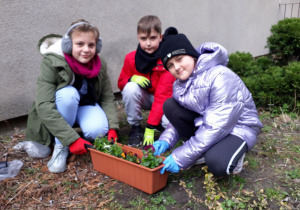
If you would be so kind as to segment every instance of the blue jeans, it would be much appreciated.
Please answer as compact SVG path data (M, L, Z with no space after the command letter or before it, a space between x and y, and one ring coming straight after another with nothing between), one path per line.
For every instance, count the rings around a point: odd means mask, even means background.
M100 106L96 103L94 106L92 105L79 106L80 97L79 93L75 87L71 86L67 86L57 91L55 95L56 99L56 107L58 111L64 118L69 125L73 127L75 123L79 125L83 133L85 139L94 139L98 136L102 136L106 135L109 129L108 121L106 115ZM55 136L55 142L58 144L62 143Z

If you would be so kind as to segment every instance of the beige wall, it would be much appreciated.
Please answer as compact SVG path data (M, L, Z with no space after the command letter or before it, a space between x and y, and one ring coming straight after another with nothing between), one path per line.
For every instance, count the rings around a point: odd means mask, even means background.
M212 41L220 43L231 53L238 51L250 52L255 56L266 54L266 39L269 35L271 25L276 24L281 17L278 0L190 0L186 1L178 0L88 0L53 0L49 1L43 0L0 0L0 70L1 74L0 81L0 121L26 115L28 110L34 99L36 79L39 73L39 68L41 57L37 50L36 45L41 37L50 33L64 34L72 21L83 18L98 26L104 43L101 54L107 61L109 68L109 74L114 90L118 92L117 81L126 53L136 49L137 45L136 32L136 23L143 15L154 14L161 18L163 25L163 30L170 26L176 26L180 33L185 33L196 47L205 41Z

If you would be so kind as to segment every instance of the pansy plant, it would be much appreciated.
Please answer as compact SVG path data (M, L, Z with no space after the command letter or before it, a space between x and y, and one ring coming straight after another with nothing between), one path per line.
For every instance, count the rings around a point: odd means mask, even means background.
M140 164L144 166L152 169L158 166L162 163L163 159L158 157L154 155L155 149L152 145L147 145L146 147L145 145L143 152L143 156Z
M94 146L95 148L100 151L117 157L121 157L121 156L123 152L120 146L116 144L112 141L110 141L106 138L108 137L98 137L95 139Z
M128 153L123 152L122 154L122 158L128 161L139 164L141 163L141 161L137 156L137 154L133 154L130 150Z
M122 151L122 147L117 144L113 142L108 140L107 137L97 137L94 144L94 148L100 151L114 156L119 157L128 161L139 164L152 169L157 167L158 166L162 163L163 159L154 155L155 149L152 145L148 145L144 147L143 151L143 155L142 159L138 159L137 154L135 154L131 152L126 153Z

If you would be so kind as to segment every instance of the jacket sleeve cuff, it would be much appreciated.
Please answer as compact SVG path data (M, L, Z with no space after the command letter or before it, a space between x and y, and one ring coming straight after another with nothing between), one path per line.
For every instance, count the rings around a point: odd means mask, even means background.
M146 127L150 129L154 129L159 131L163 131L164 129L161 124L157 125L152 125L148 123L147 122Z

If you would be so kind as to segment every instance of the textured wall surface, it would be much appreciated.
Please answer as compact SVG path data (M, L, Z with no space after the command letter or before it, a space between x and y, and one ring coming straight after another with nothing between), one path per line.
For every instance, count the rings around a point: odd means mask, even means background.
M279 4L277 0L225 0L191 0L187 1L175 0L109 0L83 0L53 0L49 1L41 0L0 0L0 73L0 121L26 115L35 95L35 85L39 72L39 67L42 57L37 50L37 43L42 36L52 33L63 35L73 21L83 18L99 27L104 44L100 54L106 59L109 69L109 74L114 91L119 91L117 87L117 80L126 54L137 48L136 27L137 21L144 15L152 14L159 16L163 24L163 30L170 26L176 26L178 31L187 35L195 47L206 41L212 41L220 43L231 53L238 51L250 52L254 56L266 54L266 39L270 34L271 25L276 24L280 17Z

